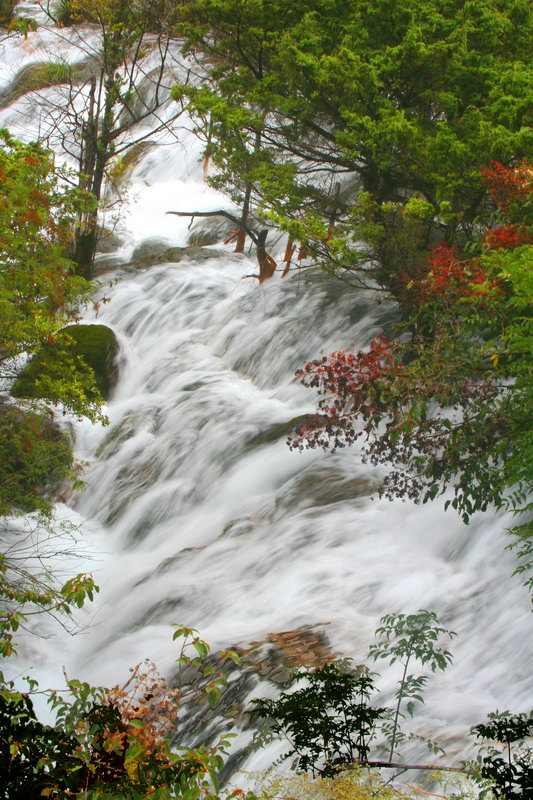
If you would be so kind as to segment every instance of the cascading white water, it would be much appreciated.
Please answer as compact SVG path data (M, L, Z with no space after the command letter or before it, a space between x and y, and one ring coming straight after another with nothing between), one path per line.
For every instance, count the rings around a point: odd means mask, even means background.
M96 556L91 567L102 592L86 614L91 623L84 636L62 642L60 655L50 641L39 648L40 667L51 681L55 667L65 663L69 674L100 684L123 680L128 667L149 656L168 674L177 656L171 640L171 622L194 626L215 648L243 644L307 625L323 627L334 651L363 662L379 618L383 613L434 609L443 625L456 631L453 667L431 679L415 727L418 732L449 743L451 754L458 754L469 727L496 709L529 710L533 697L531 626L527 593L513 572L515 556L505 551L507 519L478 514L467 527L439 502L424 506L375 499L371 491L379 482L380 472L362 464L356 448L332 454L290 452L283 439L259 446L253 438L277 424L314 409L314 397L293 380L294 370L321 351L364 345L394 318L394 309L369 292L355 292L316 271L299 272L261 284L245 276L258 271L252 258L233 255L227 246L227 256L137 269L119 269L102 277L101 294L108 298L97 318L114 329L122 346L121 378L107 409L110 427L80 423L77 427L77 456L86 463L87 488L72 501L75 518L82 520L86 547ZM164 216L164 211L220 208L225 201L202 183L197 144L182 136L182 145L152 149L132 174L131 203L121 224L129 237L122 254L149 236L165 237L171 245L185 245L187 220ZM8 63L20 65L20 51L38 52L37 37L44 34L29 34L28 42L4 43ZM379 684L387 698L393 691L398 672L386 669ZM16 120L21 101L3 113L7 123Z

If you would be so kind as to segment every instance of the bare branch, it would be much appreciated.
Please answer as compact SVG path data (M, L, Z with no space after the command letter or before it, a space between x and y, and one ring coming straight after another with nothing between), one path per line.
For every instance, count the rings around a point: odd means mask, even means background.
M257 247L259 243L258 236L246 225L242 224L241 220L229 212L222 210L215 211L203 212L199 211L189 212L167 211L166 214L192 218L191 225L195 217L206 217L221 216L225 217L236 224L237 227L242 227Z

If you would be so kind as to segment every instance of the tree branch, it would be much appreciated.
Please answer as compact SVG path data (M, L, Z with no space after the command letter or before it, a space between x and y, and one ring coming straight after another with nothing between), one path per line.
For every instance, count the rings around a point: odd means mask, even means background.
M167 211L166 214L180 216L191 217L191 224L195 217L200 217L223 216L235 223L236 226L244 229L256 246L259 244L259 238L247 225L243 225L241 220L229 212L222 210L216 210L218 211L201 212L199 211L189 212Z
M420 770L443 771L449 771L467 773L469 770L465 767L441 766L437 764L426 765L414 764L408 764L386 761L368 761L357 765L384 768L389 768L407 770Z

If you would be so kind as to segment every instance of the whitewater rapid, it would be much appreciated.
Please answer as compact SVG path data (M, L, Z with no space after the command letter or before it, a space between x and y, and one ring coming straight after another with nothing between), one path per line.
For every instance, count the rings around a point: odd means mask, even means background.
M26 643L26 653L35 674L60 683L63 664L69 676L107 684L125 680L128 668L148 656L169 676L178 653L171 639L173 622L193 626L216 648L246 644L309 625L323 631L333 651L362 663L381 615L392 612L436 611L442 624L458 633L451 646L455 662L445 673L431 676L415 729L448 745L452 757L459 755L469 727L496 710L529 711L533 701L531 616L527 591L512 573L516 565L504 531L513 520L488 513L476 516L468 527L440 501L424 506L381 500L374 495L382 473L362 463L357 448L334 453L289 451L284 439L259 445L256 438L273 426L315 409L315 397L294 380L294 370L323 351L363 346L394 322L395 309L372 292L354 291L314 270L297 270L259 285L250 275L258 270L252 254L233 255L230 245L215 245L213 258L138 268L124 267L135 246L155 236L173 246L186 245L188 220L164 215L166 211L229 208L227 201L203 182L199 143L185 130L174 143L169 140L148 152L131 174L129 192L117 229L122 238L114 269L101 275L97 294L106 300L96 315L88 309L86 320L110 325L120 342L120 378L106 409L110 426L76 423L76 456L84 465L85 488L58 510L81 526L81 565L91 570L102 591L80 617L86 628L82 636ZM2 43L8 60L1 78L7 83L15 68L59 46L47 30L28 35L28 41ZM2 124L10 125L17 136L31 109L27 98L2 111ZM389 700L399 673L380 664L382 696ZM248 763L267 766L256 754Z

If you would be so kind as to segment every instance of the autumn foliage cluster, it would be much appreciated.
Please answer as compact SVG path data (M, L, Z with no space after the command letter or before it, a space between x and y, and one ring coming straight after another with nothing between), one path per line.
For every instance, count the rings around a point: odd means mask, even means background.
M336 449L364 436L363 458L392 467L381 488L386 497L407 496L422 503L435 497L451 486L455 489L451 503L467 522L473 511L484 510L491 504L516 511L528 508L524 493L531 482L525 455L532 402L531 358L533 343L531 312L532 240L530 215L533 198L533 171L525 161L509 168L495 162L482 172L493 204L488 225L479 222L477 238L462 250L443 242L432 246L417 275L400 273L400 291L396 294L403 311L403 321L395 332L375 338L366 350L333 352L307 363L296 375L304 385L318 390L318 414L309 417L289 443L292 448L317 447Z
M223 684L224 676L216 666L227 658L237 658L231 651L210 656L210 648L191 627L176 626L174 638L182 640L178 664L185 667L188 678L184 680L179 667L173 682L163 679L149 660L132 669L126 684L112 688L94 687L77 680L69 680L65 691L48 691L50 704L55 714L55 726L44 725L36 718L30 694L38 688L34 682L29 680L29 694L20 694L4 687L0 692L0 747L6 758L0 759L0 782L9 789L9 800L22 800L27 797L48 797L56 800L77 797L93 800L116 797L126 800L167 800L177 797L193 800L219 800L219 776L230 739L224 735L211 745L193 748L181 745L184 703L202 704L213 700L213 686ZM246 795L241 789L225 792L225 800ZM251 793L246 798L256 800Z

